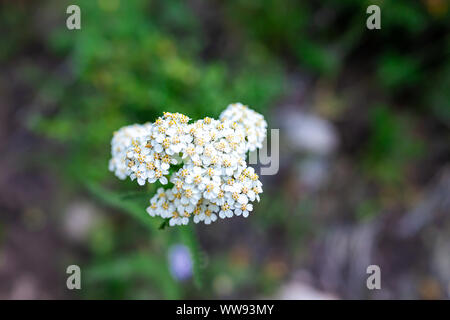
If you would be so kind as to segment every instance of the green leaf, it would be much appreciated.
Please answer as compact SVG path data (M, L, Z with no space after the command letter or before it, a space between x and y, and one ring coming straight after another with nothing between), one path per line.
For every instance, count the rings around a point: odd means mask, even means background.
M180 295L179 289L177 284L172 277L169 270L166 259L162 259L158 257L152 257L151 255L142 253L136 253L126 256L112 259L105 262L99 262L86 270L86 277L88 282L95 282L113 279L125 280L129 282L134 279L141 277L147 279L160 289L166 299L178 299Z

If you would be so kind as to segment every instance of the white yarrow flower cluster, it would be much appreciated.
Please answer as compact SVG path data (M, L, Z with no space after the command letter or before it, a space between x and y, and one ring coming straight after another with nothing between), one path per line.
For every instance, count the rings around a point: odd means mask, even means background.
M169 219L169 226L189 224L191 217L194 223L203 222L208 225L219 218L223 219L241 215L247 218L253 209L252 202L261 200L259 194L262 193L262 184L253 168L247 166L245 159L247 151L259 148L265 137L266 123L263 116L240 104L230 105L222 114L221 121L206 117L191 124L187 116L177 113L166 113L152 124L128 126L119 130L112 140L112 157L109 169L122 179L128 176L142 185L159 181L164 185L169 182L174 185L169 189L159 188L156 193L150 200L150 205L147 209L149 215ZM170 165L177 165L177 172L169 173Z
M244 105L240 103L235 103L229 105L220 115L219 119L223 121L227 121L236 122L244 130L246 137L246 149L249 151L254 151L257 149L262 148L262 144L266 136L267 124L262 115L258 113Z

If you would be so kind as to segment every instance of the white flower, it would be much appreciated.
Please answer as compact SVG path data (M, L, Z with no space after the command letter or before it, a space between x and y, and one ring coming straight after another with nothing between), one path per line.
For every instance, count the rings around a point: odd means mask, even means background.
M203 183L205 178L204 179L204 174L205 170L201 167L195 166L189 166L189 167L185 169L187 170L187 174L185 178L186 183L190 184L197 186Z
M202 211L199 216L200 221L202 221L206 224L210 224L211 222L215 222L217 219L217 215L214 213L218 211L218 207L214 205L209 204L207 205L203 205Z
M216 179L210 179L205 183L200 185L199 188L203 193L203 198L213 201L218 195L220 191L220 182Z
M203 153L203 147L192 143L188 143L186 147L183 151L182 159L184 159L187 157L191 157L191 158L195 155L199 156L199 155Z
M222 172L222 175L231 176L237 171L240 165L240 158L232 155L224 155L221 160L221 163L220 168Z
M150 132L152 124L148 122L147 124L141 125L136 124L124 127L115 132L113 138L111 142L111 151L112 157L109 163L109 170L114 172L119 179L124 180L129 174L129 169L126 160L126 156L132 144L135 139L145 135Z
M192 188L188 186L187 186L182 189L184 189L180 201L183 205L196 205L200 199L201 195L200 191L196 188ZM189 212L192 213L193 209Z
M188 117L179 113L165 113L152 124L135 125L122 128L114 136L112 142L112 158L109 163L109 168L122 180L128 176L142 185L158 181L162 184L173 183L173 187L166 190L160 187L151 199L147 211L150 216L158 216L169 220L169 226L188 224L191 217L195 224L201 222L208 224L216 221L218 217L222 219L240 215L247 217L253 209L252 202L260 200L262 185L253 168L247 166L245 159L247 151L259 148L265 136L266 124L262 116L240 104L230 105L221 115L221 120L216 120L208 117L190 124ZM170 175L170 167L181 162L182 167Z

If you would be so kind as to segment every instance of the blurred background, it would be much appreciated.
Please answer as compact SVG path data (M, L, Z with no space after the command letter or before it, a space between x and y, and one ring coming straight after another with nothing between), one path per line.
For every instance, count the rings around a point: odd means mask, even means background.
M142 1L138 0L34 1L0 1L0 299L180 299L272 298L281 299L450 299L450 3L446 0L338 0L316 1L237 0ZM135 182L118 180L108 169L112 132L125 125L153 121L164 111L179 111L194 119L217 116L231 102L241 102L264 114L271 128L280 128L280 169L278 175L261 177L264 185L262 199L248 219L237 217L207 225L159 229L162 219L149 217L145 210L156 186L141 188ZM66 7L72 3L81 7L81 30L66 29ZM366 8L372 3L381 7L381 30L366 29ZM381 290L366 289L366 267L375 264L381 267ZM82 290L66 289L67 265L80 265Z

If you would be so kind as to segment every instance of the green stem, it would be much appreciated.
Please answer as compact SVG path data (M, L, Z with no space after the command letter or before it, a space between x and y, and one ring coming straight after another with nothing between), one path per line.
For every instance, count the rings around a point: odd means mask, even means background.
M181 226L179 227L181 239L189 249L190 251L193 263L193 272L194 282L197 288L200 289L203 283L202 271L200 265L201 261L200 254L200 248L199 250L200 245L194 230L193 226L191 224L186 226Z
M126 213L130 215L139 221L151 232L157 230L161 222L161 219L153 219L149 217L145 210L145 206L143 206L136 201L128 200L123 199L122 197L113 192L107 190L95 183L85 183L86 187L90 192L94 196L107 205L121 210Z

